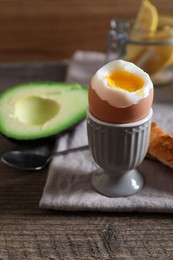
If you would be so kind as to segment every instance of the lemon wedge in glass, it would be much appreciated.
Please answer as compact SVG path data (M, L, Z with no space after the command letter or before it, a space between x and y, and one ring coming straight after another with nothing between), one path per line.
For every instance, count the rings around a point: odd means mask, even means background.
M130 41L138 41L136 42L144 41L144 39L148 38L148 37L152 31L153 32L157 30L158 22L158 13L156 7L148 0L143 0L139 10L136 18L130 32L129 37ZM128 44L126 50L126 54L124 58L126 60L132 61L132 62L136 63L146 50L145 46L143 45L132 44Z
M142 4L137 15L137 17L134 24L133 29L134 30L140 30L151 31L155 31L157 30L158 22L158 12L155 6L148 0L143 0Z
M163 16L159 16L156 7L148 0L143 0L140 8L136 18L129 34L129 41L127 45L126 52L127 53L123 58L134 63L140 67L152 76L156 74L173 63L173 44L170 39L173 39L173 17Z
M148 38L148 42L149 44L151 40L151 45L146 46L145 49L138 58L135 62L144 70L152 76L168 66L173 63L173 43L169 42L173 37L173 29L168 26L164 26L166 27L159 30Z

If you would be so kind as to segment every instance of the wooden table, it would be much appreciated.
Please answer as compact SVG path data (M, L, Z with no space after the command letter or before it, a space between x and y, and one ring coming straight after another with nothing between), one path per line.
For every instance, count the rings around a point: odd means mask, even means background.
M36 173L34 172L30 173L13 169L0 162L0 259L5 260L37 259L85 260L135 259L173 259L173 216L168 214L125 213L72 212L63 212L39 209L39 200L40 200L47 176L48 168ZM16 84L23 82L42 80L61 81L64 77L66 69L66 64L60 63L53 63L43 64L0 64L0 89L2 90ZM16 146L1 136L0 139L0 154Z

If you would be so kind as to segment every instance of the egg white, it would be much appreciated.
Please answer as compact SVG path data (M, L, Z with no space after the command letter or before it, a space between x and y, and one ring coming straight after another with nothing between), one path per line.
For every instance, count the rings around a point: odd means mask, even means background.
M115 60L105 65L96 72L91 81L91 87L95 90L97 94L101 99L106 101L111 105L115 107L122 108L124 108L138 103L149 95L152 88L153 88L153 84L148 74L141 69L133 63L122 60ZM104 77L110 75L117 70L121 70L120 69L128 72L140 77L144 82L143 86L140 89L133 92L129 92L129 91L116 87L111 87L109 86L106 78Z

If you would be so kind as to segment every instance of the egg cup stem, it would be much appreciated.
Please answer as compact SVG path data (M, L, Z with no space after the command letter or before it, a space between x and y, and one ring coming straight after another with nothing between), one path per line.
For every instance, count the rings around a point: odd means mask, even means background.
M100 170L100 169L92 173L92 184L95 189L100 193L106 196L111 197L123 197L129 195L131 195L141 190L143 186L144 182L142 175L136 169L125 172L120 173L120 172L116 175L109 175L109 173L105 170Z
M150 132L152 113L152 109L150 109L150 113L143 119L136 122L125 124L112 124L101 121L97 119L91 114L89 110L87 112L87 126L89 146L94 160L99 167L92 174L92 186L100 193L110 197L122 197L131 195L141 190L144 182L141 174L135 169L143 160L147 152L150 136Z

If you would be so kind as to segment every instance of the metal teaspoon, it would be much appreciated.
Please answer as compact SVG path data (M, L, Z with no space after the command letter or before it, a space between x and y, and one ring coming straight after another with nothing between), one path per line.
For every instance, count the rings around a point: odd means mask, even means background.
M89 147L87 144L86 146L82 146L69 149L57 152L53 152L53 153L48 155L44 155L32 152L33 151L11 151L6 153L1 157L1 161L10 166L18 169L25 170L32 170L30 171L36 170L40 170L44 168L50 161L53 157L61 155L64 155L68 153L85 150L89 148Z

